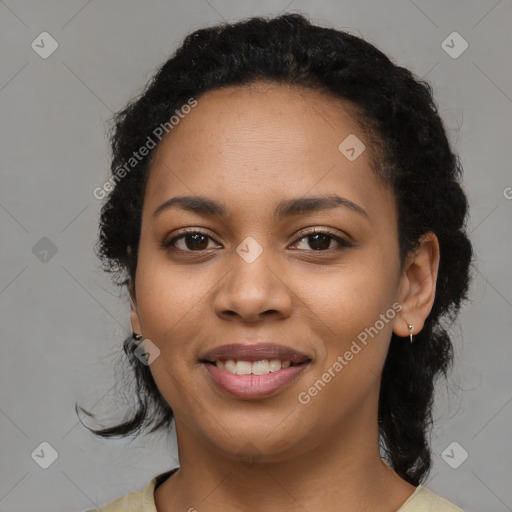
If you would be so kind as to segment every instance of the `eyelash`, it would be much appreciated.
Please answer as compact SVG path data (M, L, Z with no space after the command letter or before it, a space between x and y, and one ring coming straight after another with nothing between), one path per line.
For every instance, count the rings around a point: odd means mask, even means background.
M344 248L348 248L353 247L353 244L333 233L324 229L315 229L305 232L303 231L299 233L299 238L293 243L295 244L307 238L316 234L321 234L326 235L335 240L341 247L322 250L316 250L310 249L309 252L320 253L329 253L332 251L340 250ZM162 248L166 250L175 249L173 250L189 253L199 253L209 250L205 249L196 251L186 249L178 249L172 245L178 240L183 238L189 234L198 234L203 235L215 241L209 234L195 228L186 228L177 235L166 242L162 243Z

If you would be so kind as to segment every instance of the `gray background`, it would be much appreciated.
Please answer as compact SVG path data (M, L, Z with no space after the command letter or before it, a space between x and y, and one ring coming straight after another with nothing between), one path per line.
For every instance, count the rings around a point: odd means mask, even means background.
M360 34L398 62L430 81L452 142L465 167L465 186L471 203L470 231L477 255L472 297L453 331L456 348L456 365L448 385L440 386L433 443L436 464L426 485L469 511L502 512L512 510L512 461L511 438L512 401L510 332L512 327L511 244L512 177L511 172L512 75L509 56L512 49L512 1L468 1L262 1L196 0L187 2L141 1L36 1L0 0L0 122L1 158L0 220L2 232L0 279L2 354L0 361L0 511L82 511L144 487L153 476L177 465L175 443L158 434L135 440L99 440L81 426L74 412L75 400L110 424L121 418L127 398L117 364L122 340L130 331L128 303L102 272L93 251L100 205L91 192L107 178L109 149L106 138L106 121L140 90L153 72L191 30L224 20L232 21L252 15L277 13L283 10L308 13L314 22ZM45 30L60 44L51 56L43 60L30 45ZM48 469L42 469L31 455L44 440L58 452L58 457ZM470 456L456 469L452 469L440 454L455 440ZM458 58L452 58L440 44L455 30L470 44ZM452 464L461 460L461 447L449 452ZM58 252L41 253L49 244L50 239ZM450 43L457 51L461 42Z

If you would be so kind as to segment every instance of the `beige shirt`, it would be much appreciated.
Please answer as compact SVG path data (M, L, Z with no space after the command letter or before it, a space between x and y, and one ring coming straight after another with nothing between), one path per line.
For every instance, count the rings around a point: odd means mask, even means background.
M168 478L175 470L173 470L157 476L151 480L145 488L138 492L132 492L123 497L117 499L97 509L86 511L89 512L157 512L154 499L154 491L157 484ZM423 486L419 485L412 494L397 512L463 512L462 510L445 499L439 496Z

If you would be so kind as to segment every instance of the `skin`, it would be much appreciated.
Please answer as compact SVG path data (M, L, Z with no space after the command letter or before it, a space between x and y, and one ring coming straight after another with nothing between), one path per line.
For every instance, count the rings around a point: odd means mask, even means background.
M174 411L181 469L154 491L158 512L196 509L200 511L373 511L397 511L415 489L381 460L378 448L377 412L381 375L392 331L409 343L409 322L418 334L433 304L439 259L438 241L433 233L425 234L417 250L400 266L394 194L370 169L370 146L349 102L297 87L256 82L248 86L232 86L203 94L196 105L162 141L153 160L144 199L138 262L132 297L131 327L159 348L160 353L149 366L157 386ZM275 395L258 401L228 397L214 384L198 359L209 349L244 339L275 342L304 352L313 360L295 381ZM298 401L298 394L307 390L345 353L361 331L371 326L397 302L404 307L306 406ZM365 209L367 216L344 206L301 214L277 221L272 212L282 200L336 193ZM177 195L202 195L224 203L228 216L201 215L174 207L152 217L158 206ZM366 150L352 163L338 149L339 143L353 133L366 145ZM263 248L259 258L248 264L235 250L250 235ZM188 226L212 236L195 243L190 237L176 241L174 250L161 245ZM314 229L327 230L353 244L345 248L329 237L318 243L306 234Z

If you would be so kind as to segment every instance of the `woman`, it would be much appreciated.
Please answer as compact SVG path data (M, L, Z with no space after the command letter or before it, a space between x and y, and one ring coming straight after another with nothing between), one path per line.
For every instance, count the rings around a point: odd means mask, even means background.
M179 510L224 511L456 511L460 509L422 486L432 464L428 439L435 380L447 372L452 360L452 343L441 321L454 318L467 294L472 248L464 230L468 203L459 183L462 168L451 150L429 86L365 41L345 32L314 26L304 16L289 14L270 19L257 18L195 31L157 73L142 95L117 116L113 139L112 177L102 190L111 190L101 214L99 256L130 292L133 335L123 346L136 375L138 406L130 419L116 426L92 432L104 437L124 436L148 427L168 429L174 417L181 467L156 476L144 489L109 503L102 511L174 512Z

